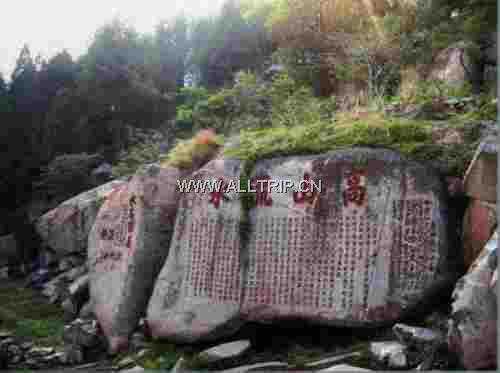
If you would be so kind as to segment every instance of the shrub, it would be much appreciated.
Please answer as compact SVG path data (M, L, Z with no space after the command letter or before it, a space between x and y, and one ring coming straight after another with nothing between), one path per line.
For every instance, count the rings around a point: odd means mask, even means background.
M147 142L132 146L127 151L123 152L119 159L115 164L112 171L114 177L121 177L134 174L141 165L157 162L161 158L160 143Z
M161 164L164 166L171 166L185 169L205 162L211 157L214 156L218 148L222 145L223 139L217 136L214 130L210 129L199 131L196 136L189 140L180 141L168 155L163 159Z

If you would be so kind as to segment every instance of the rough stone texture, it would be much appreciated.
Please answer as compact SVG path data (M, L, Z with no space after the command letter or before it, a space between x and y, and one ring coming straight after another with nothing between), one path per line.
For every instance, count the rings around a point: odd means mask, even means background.
M239 340L241 341L236 341L219 345L203 351L199 355L204 361L212 363L221 360L229 358L234 358L240 356L246 352L251 347L250 341L246 340Z
M497 219L496 204L475 199L472 199L469 203L464 216L463 222L462 239L464 251L464 260L465 268L467 268L471 265L481 252L493 233L497 225Z
M497 196L497 155L498 150L497 137L493 136L490 136L481 142L465 175L464 182L464 190L467 195L476 199L495 203Z
M241 228L240 219L243 214L239 194L232 191L225 193L190 193L182 195L175 227L175 236L166 262L156 284L148 309L148 320L153 336L183 342L206 340L230 333L245 320L264 322L288 318L302 318L325 324L347 326L372 326L389 323L412 311L416 305L451 277L448 267L446 227L447 222L444 186L434 171L416 163L407 161L394 152L382 150L355 149L320 156L281 158L257 162L251 181L256 189L260 189L259 182L267 180L290 180L297 185L308 177L315 181L322 180L322 193L300 194L290 190L286 193L255 193L255 206L249 210L249 227ZM212 162L194 175L194 179L213 180L224 179L228 185L239 178L240 161L220 159Z
M444 336L439 331L435 331L430 329L420 327L416 327L398 323L393 328L394 333L400 342L408 346L412 346L419 347L423 345L434 345L442 343L444 340Z
M460 43L458 43L441 51L436 57L431 67L428 77L428 79L437 79L442 80L449 84L463 84L466 80L466 73L460 59L461 53L463 56L464 62L469 70L471 68L469 57L465 51L465 46Z
M97 214L102 203L115 189L126 184L126 182L121 180L116 180L80 194L73 198L64 202L54 209L41 216L36 222L35 226L38 233L42 239L44 245L54 250L59 257L78 252L84 252L87 247L88 235L95 221Z
M77 279L69 285L67 291L69 297L63 301L62 306L66 314L69 318L73 318L78 315L78 313L83 306L89 299L89 277L87 273Z
M497 291L496 287L498 231L496 231L466 275L459 280L453 293L453 300L451 318L449 322L448 339L449 348L457 354L466 369L495 368L497 363Z
M13 234L4 236L0 237L0 266L6 265L13 260L16 260L19 256L18 247L17 242Z
M241 211L240 195L236 191L228 193L192 192L182 194L175 225L175 232L168 258L158 278L148 309L148 323L153 337L163 337L182 342L191 342L202 339L217 338L232 331L239 326L239 315L241 296L240 240L239 234ZM191 176L189 180L212 180L217 181L222 178L229 185L231 179L237 182L240 175L240 161L217 159L210 162Z
M317 372L330 372L335 371L346 372L350 371L365 372L373 371L371 370L353 366L345 364L339 364L341 365L336 365L331 367L320 370Z
M354 352L342 354L335 356L330 357L321 359L316 361L305 364L306 367L311 368L318 368L318 367L334 363L337 363L350 358L354 357L358 357L362 356L361 352L357 351Z
M182 172L174 168L162 168L156 165L149 165L139 170L129 183L115 188L102 207L89 236L88 261L90 280L90 293L98 320L109 342L109 351L113 353L126 346L129 335L135 328L139 319L144 312L156 278L167 255L174 224L179 196L176 182Z
M288 366L287 364L279 361L270 361L272 362L267 362L251 364L223 370L220 370L219 373L241 373L254 371L258 372L258 371L262 372L269 371L286 371ZM178 373L178 371L174 372Z
M48 282L43 286L42 294L49 298L51 303L55 303L69 296L69 292L68 287L76 280L80 277L85 275L87 271L87 265L82 265L82 266L74 268L70 270L59 275Z
M408 363L406 353L406 347L398 342L374 342L370 344L370 351L379 362L386 364L391 368L406 368Z
M80 318L83 319L91 319L95 318L94 310L94 306L91 300L88 301L88 302L84 304L80 310L79 315Z
M298 317L333 325L366 326L393 321L409 311L449 275L447 267L446 205L443 199L443 186L434 171L419 164L403 160L397 153L383 150L353 149L315 157L291 157L258 162L254 173L258 179L291 180L296 185L308 177L317 183L322 180L322 191L309 196L291 192L286 193L256 194L256 207L250 211L251 233L248 250L248 267L245 272L243 311L246 319L258 321L292 317Z

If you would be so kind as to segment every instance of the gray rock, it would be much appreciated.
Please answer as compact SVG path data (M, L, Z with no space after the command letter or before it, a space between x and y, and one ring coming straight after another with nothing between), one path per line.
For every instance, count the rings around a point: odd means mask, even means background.
M135 361L132 357L128 356L119 361L116 365L115 368L119 370L120 370L131 367L135 365Z
M94 306L92 302L92 301L89 300L81 309L79 313L79 318L84 319L94 319L95 317L94 310Z
M497 290L496 283L498 270L497 265L498 231L497 230L466 274L457 283L452 296L453 300L448 332L448 343L449 349L458 355L464 368L474 370L479 369L494 368L497 363Z
M267 180L291 181L297 186L308 177L318 184L321 179L322 190L309 193L287 192L255 193L255 206L242 212L241 193L231 189L223 193L186 193L182 194L168 257L158 278L148 307L147 318L153 336L179 342L192 342L215 339L232 333L246 321L271 322L285 318L300 318L325 325L368 327L389 323L414 312L420 303L456 276L449 268L446 191L440 177L434 169L409 161L392 151L359 148L314 156L277 158L257 162L251 176L256 188ZM241 177L239 160L218 159L209 163L190 177L194 180L225 180L228 186ZM242 214L248 216L241 227Z
M125 373L140 373L145 372L145 369L139 366L135 366L135 367L128 369L123 370L120 372Z
M181 357L182 358L179 358L174 366L171 370L170 373L182 373L186 371L185 364L186 363L185 359Z
M212 363L221 360L229 358L235 358L242 355L249 350L251 345L249 340L241 340L240 341L236 341L219 345L203 351L198 356L208 363Z
M97 182L105 182L111 179L112 177L112 166L111 164L104 162L106 163L103 163L98 167L93 170L92 169L91 176L96 179L94 180Z
M9 277L9 267L7 266L3 266L5 267L0 267L0 280L7 280Z
M192 191L181 194L175 227L175 231L170 248L168 258L159 275L148 307L147 320L154 338L167 338L172 341L189 343L201 340L214 340L222 336L231 334L240 327L241 283L243 269L239 265L240 240L239 235L239 226L241 215L240 195L235 191L222 195ZM188 180L218 180L222 178L228 183L232 180L235 184L239 180L241 162L237 160L216 159L212 161L190 176ZM211 263L212 270L203 266L201 262Z
M398 342L372 342L370 345L370 351L377 360L382 363L387 364L388 367L402 369L407 367L408 363L406 352L406 346L405 346Z
M74 281L68 288L69 297L67 300L71 305L68 304L68 313L73 316L76 316L82 307L89 299L89 277L87 273ZM63 308L66 310L64 307L64 301L63 304Z
M69 255L62 258L61 259L60 258L58 267L60 272L66 272L72 269L73 268L81 266L81 265L85 264L86 260L86 259L78 255Z
M73 302L71 298L66 298L61 304L61 306L64 311L65 318L66 320L70 320L76 316L78 315L78 307L74 301Z
M64 353L62 352L58 352L51 355L44 357L42 360L52 365L56 365L62 362L64 358Z
M345 364L339 364L341 365L336 365L331 367L320 370L317 372L323 372L342 371L353 371L366 372L371 371L373 370L353 366Z
M85 320L77 319L70 324L65 326L63 334L63 339L65 343L73 345L80 346L84 348L91 348L99 345L100 341L98 326L96 320Z
M393 327L393 331L396 336L400 342L408 346L434 345L443 343L445 336L440 332L425 328L409 326L404 324L398 323Z
M497 195L497 169L498 159L497 161L498 147L497 136L487 136L480 144L464 176L464 189L466 194L473 198L494 203L496 203Z
M15 343L15 340L11 337L7 337L7 338L0 340L0 347L6 347L10 345Z
M269 362L259 363L254 364L241 366L229 369L218 371L221 373L240 373L254 371L259 371L267 369L277 370L275 369L280 368L284 370L289 366L287 364L279 361L273 361Z
M130 341L130 346L133 351L138 351L148 346L148 342L147 342L143 333L137 332L131 336Z
M69 286L68 290L71 297L77 297L79 294L84 293L88 291L89 279L88 274L85 274L77 279Z
M34 348L34 343L32 342L25 342L20 345L20 347L24 350L30 350L33 346Z
M130 182L116 189L109 197L101 209L89 237L88 258L90 278L90 293L96 315L109 343L109 352L114 353L127 346L129 336L136 327L140 317L144 314L154 282L168 253L179 196L176 180L182 178L184 173L174 168L162 168L153 164L139 169Z
M61 358L61 362L64 364L73 365L80 364L84 362L84 353L82 347L77 345L66 345L63 354Z
M13 336L13 333L9 331L1 330L0 331L0 340L10 338Z
M54 348L50 347L33 347L29 350L25 354L26 359L35 359L47 356L52 354L55 352Z
M17 364L24 359L24 355L23 351L21 347L15 344L11 344L13 345L8 346L7 350L9 358L9 362L12 364Z
M49 247L54 250L59 257L74 253L84 253L87 247L88 235L95 221L97 214L102 203L115 189L127 183L120 180L115 180L79 195L69 200L64 202L54 209L40 217L36 222L36 230L42 239L44 246Z
M42 292L43 296L44 295L50 299L51 303L55 303L69 296L68 286L74 281L78 278L84 275L87 271L86 264L72 269L59 275L44 285Z
M335 356L330 357L321 359L317 361L312 362L305 364L306 367L313 368L317 368L324 365L330 364L335 362L339 362L346 359L358 356L362 356L360 352L351 352L353 353L348 353L342 354Z
M321 181L322 190L308 195L289 191L285 193L274 192L267 196L261 193L255 207L250 210L250 235L248 245L248 266L245 270L244 297L241 310L246 320L261 322L288 317L305 318L314 322L338 326L372 326L396 320L415 311L421 301L427 298L453 277L448 266L448 237L445 228L447 221L445 191L439 175L431 168L419 163L406 160L397 153L380 149L357 148L317 156L287 157L258 161L253 172L254 177L291 181L298 186L307 176L317 184Z

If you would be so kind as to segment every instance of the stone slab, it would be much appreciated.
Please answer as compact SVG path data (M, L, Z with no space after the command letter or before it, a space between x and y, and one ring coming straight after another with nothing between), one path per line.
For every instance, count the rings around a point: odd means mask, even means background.
M253 174L254 183L270 180L291 180L295 186L307 179L323 184L321 190L305 195L290 190L286 193L256 193L256 206L250 211L251 233L248 250L248 267L246 268L242 311L246 320L263 321L286 318L302 318L327 324L343 326L364 326L396 320L413 307L447 275L446 203L440 178L432 169L403 159L397 153L378 149L354 149L313 157L290 157L258 161Z
M110 352L114 353L127 345L128 339L146 308L156 278L167 256L173 229L179 198L176 181L183 173L176 168L162 168L156 165L150 165L144 167L137 172L129 183L115 189L107 199L100 211L89 237L88 261L90 284L90 293L96 315L109 343Z
M240 230L241 208L240 195L236 192L220 193L207 191L192 191L181 195L174 236L167 260L157 280L148 309L148 323L153 337L164 338L179 342L189 342L214 339L231 333L241 325L240 314L242 274L240 262ZM190 176L190 180L199 181L222 181L228 184L232 181L239 182L241 162L237 160L215 159Z
M497 154L498 150L497 140L495 137L491 137L484 140L479 146L466 172L464 179L464 190L467 195L476 199L492 202L496 202L497 194L497 184L498 158Z

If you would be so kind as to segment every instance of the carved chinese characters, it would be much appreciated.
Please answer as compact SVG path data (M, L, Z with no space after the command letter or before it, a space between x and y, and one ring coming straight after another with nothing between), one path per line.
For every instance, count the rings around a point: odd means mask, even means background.
M102 328L110 343L110 350L114 352L126 345L130 332L133 331L144 309L158 273L168 253L168 248L173 231L172 227L177 209L178 199L175 180L181 175L177 169L164 169L153 165L138 171L129 183L115 190L108 198L101 209L89 237L88 260L90 275L90 290L92 299L95 305L95 312Z
M167 260L157 281L148 309L148 322L153 336L181 342L208 340L229 334L248 320L265 322L285 318L303 318L311 321L334 325L371 326L396 320L422 300L426 293L449 275L447 267L446 211L439 177L424 166L407 161L392 151L368 149L353 149L320 156L283 158L258 161L249 177L255 204L247 210L242 210L239 193L229 187L203 193L182 193L175 225L175 231ZM235 160L219 159L211 162L190 177L194 180L214 180L228 186L238 182L241 164ZM295 187L285 190L270 187L286 180Z
M148 320L153 336L173 338L185 342L213 337L221 324L238 322L241 298L240 229L241 207L238 193L225 187L238 181L240 170L240 161L222 160L214 160L191 176L192 180L219 181L221 189L202 192L193 191L182 195L175 225L175 234L170 250L170 255L157 281L148 309Z
M247 319L262 320L284 317L301 317L339 325L360 325L397 319L407 308L416 303L436 278L438 263L446 249L445 232L436 225L443 220L439 180L434 174L422 171L423 167L410 164L391 152L364 149L315 158L290 158L258 162L255 172L275 180L290 177L297 183L302 180L303 189L284 194L272 193L267 197L273 201L272 207L257 203L250 215L253 228L249 246L249 264L244 286L243 313ZM321 192L305 188L310 180L321 180L323 185Z

